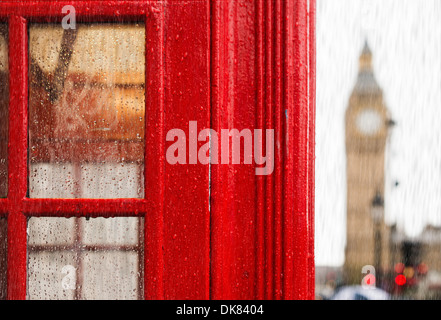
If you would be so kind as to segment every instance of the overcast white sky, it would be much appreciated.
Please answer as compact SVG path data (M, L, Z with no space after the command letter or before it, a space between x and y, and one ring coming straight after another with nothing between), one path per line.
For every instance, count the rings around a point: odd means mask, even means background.
M395 222L411 237L417 236L427 223L441 226L441 0L317 0L317 112L316 207L316 265L340 266L344 261L344 249L346 238L346 185L344 131L344 112L358 72L358 58L366 38L373 53L374 74L383 91L386 104L397 125L393 130L389 146L386 176L386 195L385 214L387 223ZM396 179L400 184L395 188L390 187Z

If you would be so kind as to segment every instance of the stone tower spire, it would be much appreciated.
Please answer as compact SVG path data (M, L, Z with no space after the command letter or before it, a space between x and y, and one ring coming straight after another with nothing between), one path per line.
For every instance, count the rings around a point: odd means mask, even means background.
M356 84L354 88L354 93L367 94L381 94L381 90L374 76L372 62L372 53L368 45L366 40L359 59L359 71Z
M388 231L382 217L379 226L373 214L374 198L380 196L384 199L384 154L387 135L387 126L388 112L383 100L383 94L374 76L372 60L372 52L366 41L359 57L359 68L356 82L349 101L345 116L347 175L347 231L345 264L344 269L347 284L360 284L362 276L361 269L366 265L376 265L378 275L387 269L388 256L387 247ZM373 232L379 228L381 232ZM379 247L378 243L383 243Z

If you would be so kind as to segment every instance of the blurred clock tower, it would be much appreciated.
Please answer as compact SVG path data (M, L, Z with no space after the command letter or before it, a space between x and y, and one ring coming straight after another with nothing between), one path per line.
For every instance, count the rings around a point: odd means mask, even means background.
M388 264L389 260L388 229L384 222L384 212L383 207L384 192L385 148L388 131L389 115L383 100L382 92L375 79L372 64L372 53L366 42L359 58L359 71L355 86L350 97L345 116L345 128L347 171L347 233L344 270L345 284L360 284L363 277L362 270L363 266L368 265L374 266L376 270L377 280Z

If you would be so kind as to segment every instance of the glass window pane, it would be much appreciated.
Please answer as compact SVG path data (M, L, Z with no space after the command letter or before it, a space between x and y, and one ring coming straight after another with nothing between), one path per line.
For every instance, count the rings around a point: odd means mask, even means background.
M91 219L79 218L54 218L30 218L28 226L29 231L28 248L29 253L28 264L28 299L143 299L143 218L132 217L118 218L95 218Z
M29 152L30 170L29 189L30 197L41 198L140 198L144 196L143 180L144 148L145 84L145 26L141 24L79 24L76 29L63 30L61 25L50 25L32 24L29 31L30 81L29 114Z

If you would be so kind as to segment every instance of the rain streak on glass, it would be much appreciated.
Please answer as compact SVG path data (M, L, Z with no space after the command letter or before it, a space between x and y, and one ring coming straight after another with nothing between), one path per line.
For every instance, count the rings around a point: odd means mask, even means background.
M8 47L8 34L7 26L3 24L0 24L0 198L5 198L7 194L8 179L7 168L8 130L8 116L9 94ZM6 259L7 253L6 249L7 239L7 219L4 217L0 217L0 300L6 299L6 273L7 268Z
M29 198L144 198L144 192L145 49L145 26L141 24L77 24L77 29L62 30L61 25L30 24L29 32ZM139 299L143 298L142 279L143 219L135 217L119 218L33 218L28 220L28 287L27 298L32 299Z

